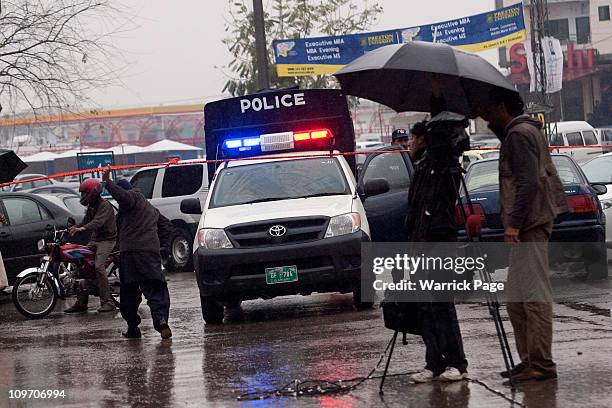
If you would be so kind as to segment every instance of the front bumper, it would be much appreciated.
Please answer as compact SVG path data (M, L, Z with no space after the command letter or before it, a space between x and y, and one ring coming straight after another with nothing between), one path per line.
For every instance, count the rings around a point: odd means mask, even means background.
M242 249L230 249L210 250L199 247L194 254L194 263L197 281L201 296L210 296L222 302L232 302L260 298L269 298L277 296L300 294L309 294L313 292L350 292L359 282L361 271L361 242L371 240L364 232L360 231L353 234L303 243ZM265 268L297 265L298 273L298 281L271 285L266 283Z

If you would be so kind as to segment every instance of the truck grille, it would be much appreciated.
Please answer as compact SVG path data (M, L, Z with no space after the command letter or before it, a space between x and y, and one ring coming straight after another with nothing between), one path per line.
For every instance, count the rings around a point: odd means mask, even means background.
M236 248L247 248L265 246L300 243L318 240L323 238L329 221L329 217L301 217L297 218L270 220L233 225L226 228L226 233ZM284 230L284 234L275 236L270 233L270 228L281 226L275 230Z

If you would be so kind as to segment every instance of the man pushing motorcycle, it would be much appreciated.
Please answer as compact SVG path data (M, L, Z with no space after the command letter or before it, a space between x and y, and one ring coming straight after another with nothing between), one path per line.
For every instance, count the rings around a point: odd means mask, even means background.
M110 177L110 167L103 172L103 179L107 190L118 203L118 222L120 254L120 308L121 314L128 326L126 331L122 333L124 337L132 339L141 337L140 325L141 319L138 313L138 309L144 294L151 312L154 327L160 334L162 339L168 339L173 335L168 324L170 304L170 297L166 281L161 268L162 264L160 251L172 229L172 224L154 208L139 191L133 190L129 182L121 180L115 184Z
M81 194L80 203L87 207L86 214L82 222L70 228L69 232L71 236L83 231L92 232L88 246L95 248L95 281L99 292L100 304L97 312L110 312L116 309L112 300L105 263L116 245L117 231L116 217L112 205L100 196L103 190L102 184L97 179L87 179L80 185L79 190ZM63 312L67 313L82 313L88 310L89 287L91 286L91 277L87 277L78 281L77 294L77 300L75 304Z

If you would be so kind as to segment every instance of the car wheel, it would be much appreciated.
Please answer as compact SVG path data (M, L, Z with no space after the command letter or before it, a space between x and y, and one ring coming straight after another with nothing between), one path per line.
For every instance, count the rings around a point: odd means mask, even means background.
M362 294L361 281L356 285L354 286L353 291L353 303L356 309L359 310L365 310L370 309L372 308L374 303L372 302L368 302L362 301ZM374 296L371 293L369 297Z
M605 262L594 262L592 263L585 263L585 268L588 274L588 278L591 280L599 280L608 278L608 268Z
M168 258L167 267L168 270L177 272L184 271L193 271L192 250L192 237L188 232L181 228L177 228L170 241L170 253Z
M224 309L222 305L218 303L215 299L209 296L201 296L201 305L202 315L204 320L206 324L222 324L224 316Z
M585 249L585 267L589 280L595 280L606 279L608 275L607 254L604 242L596 242Z

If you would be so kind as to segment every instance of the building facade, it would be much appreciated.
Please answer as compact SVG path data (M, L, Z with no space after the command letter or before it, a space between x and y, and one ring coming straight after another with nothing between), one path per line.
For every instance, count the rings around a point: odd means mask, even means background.
M551 95L551 101L554 108L549 117L552 121L586 120L596 126L612 123L612 22L610 18L611 0L547 0L548 20L545 27L547 34L560 40L564 54L563 88L560 92ZM527 57L523 44L515 44L500 52L500 66L508 68L511 80L528 101L530 76L527 66ZM523 2L525 9L525 21L529 42L531 37L530 27L529 0ZM516 0L503 0L503 6L514 4Z

